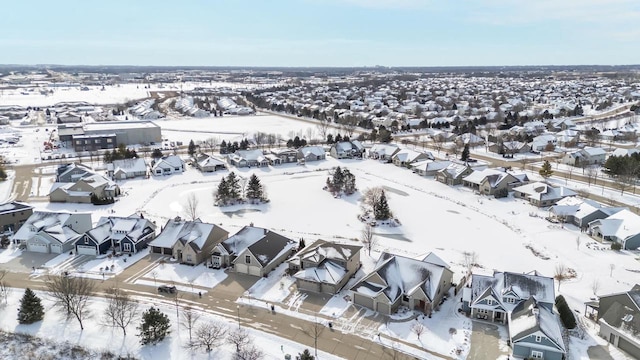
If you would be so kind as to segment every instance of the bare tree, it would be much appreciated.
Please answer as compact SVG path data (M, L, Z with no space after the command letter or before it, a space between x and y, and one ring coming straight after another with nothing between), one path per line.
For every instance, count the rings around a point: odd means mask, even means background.
M567 270L566 266L562 263L558 263L555 268L554 278L558 281L558 292L560 289L561 284L567 277Z
M319 338L325 329L325 326L316 320L315 321L311 323L305 328L302 331L304 334L310 337L314 340L314 354L316 358L318 357L317 352L317 343Z
M463 263L468 273L471 273L473 269L477 264L478 260L478 254L475 252L469 252L465 251L464 253L463 251Z
M417 322L411 328L411 332L412 332L417 335L417 336L419 340L421 336L426 330L426 329L421 323Z
M600 283L598 279L594 279L591 285L591 289L595 297L596 295L597 297L597 292L599 291L600 287Z
M363 203L371 208L372 208L378 203L381 196L383 192L383 188L381 187L375 187L371 188L368 188L364 191L363 196Z
M238 354L241 350L243 348L251 342L248 332L243 328L239 328L233 330L228 333L226 338L228 343L236 346L236 351Z
M259 360L264 358L264 353L255 346L256 345L250 344L252 345L245 346L238 352L234 355L233 360Z
M151 272L151 276L153 277L154 281L154 286L158 284L157 283L158 272L155 270Z
M182 318L180 323L184 328L188 330L189 336L189 341L192 342L192 331L200 317L199 313L188 307L187 307L182 310Z
M327 133L329 126L330 122L331 121L325 118L321 118L318 123L316 127L320 136L321 136L323 142L326 141Z
M597 166L589 166L585 168L585 175L588 181L588 184L589 188L592 182L596 185L597 177L597 176L599 172L599 167Z
M1 270L0 271L0 297L5 304L7 303L8 292L8 288L9 286L5 280L4 279L7 273L7 270L3 269Z
M432 137L432 138L434 146L438 153L440 153L440 152L443 147L445 142L445 138L443 134L438 134Z
M205 348L207 352L211 351L213 347L223 342L227 333L227 329L225 325L221 323L215 322L206 322L198 326L195 331L195 339L190 342L192 347L199 348Z
M314 136L315 132L313 128L312 127L308 127L305 132L306 136L308 142L311 142Z
M366 224L361 233L361 237L360 239L368 253L369 257L371 255L371 251L373 247L377 244L377 239L374 234L372 225Z
M212 156L219 142L218 138L212 137L214 138L209 138L201 142L200 146L207 150L209 150L209 151Z
M126 337L126 327L136 319L138 315L138 304L130 298L130 296L125 292L118 288L115 288L110 291L108 291L109 295L107 306L104 313L104 320L109 326L121 328Z
M198 218L198 209L199 201L195 194L191 192L188 196L184 205L184 211L186 215L189 220L194 221Z
M89 298L94 291L95 286L90 279L82 277L58 276L49 276L46 281L46 287L54 301L54 305L58 307L66 313L67 317L74 316L78 321L83 331L83 320L90 313L87 307Z

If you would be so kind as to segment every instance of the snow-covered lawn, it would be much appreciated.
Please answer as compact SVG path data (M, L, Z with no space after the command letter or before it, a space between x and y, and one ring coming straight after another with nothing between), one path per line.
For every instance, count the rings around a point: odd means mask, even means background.
M59 274L65 271L73 275L78 276L88 277L96 279L107 279L119 274L127 268L133 265L139 260L149 254L149 250L146 249L130 256L125 255L117 256L101 255L94 258L88 255L74 256L64 253L57 256L47 262L38 269L38 274Z
M0 307L0 316L3 320L0 325L0 329L10 332L17 332L29 334L59 342L67 342L98 351L110 351L117 354L134 356L141 359L219 359L223 360L232 359L236 346L225 344L214 348L212 352L207 354L204 350L191 351L185 348L188 341L188 331L183 327L178 325L175 308L147 298L140 298L140 313L152 306L158 307L163 312L168 315L171 322L171 334L162 342L157 345L140 346L136 328L139 324L139 319L127 327L127 333L125 337L121 330L105 325L102 315L107 304L104 299L96 298L89 301L90 316L83 321L85 329L81 330L75 318L67 319L55 308L49 296L42 292L35 292L42 299L45 310L44 320L30 325L21 325L17 323L17 310L24 291L9 289L7 302ZM283 359L283 353L290 353L293 357L307 348L294 342L266 333L246 327L253 340L253 344L264 353L267 360ZM203 311L199 323L214 321L224 322L225 319ZM25 358L34 359L43 354L55 353L56 349L42 348L35 353L24 354ZM328 353L318 352L322 359L335 360L340 359Z
M204 287L212 288L225 279L228 275L222 270L218 270L210 269L203 265L195 266L191 266L175 263L166 262L168 263L161 263L143 275L144 279L164 282L179 283Z
M18 257L22 254L22 250L21 250L16 246L12 244L8 248L4 249L0 249L0 264L6 263Z
M15 172L12 170L7 170L7 179L4 181L0 182L0 203L4 203L11 200L12 190L13 183L15 179Z

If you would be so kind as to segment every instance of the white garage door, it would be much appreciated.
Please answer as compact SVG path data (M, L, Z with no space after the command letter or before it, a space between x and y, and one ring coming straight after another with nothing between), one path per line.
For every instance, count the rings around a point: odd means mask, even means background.
M257 276L261 276L260 271L261 271L260 267L254 266L249 266L249 274L252 275Z
M236 264L235 266L236 272L243 273L247 274L248 272L247 265L245 264Z
M78 245L77 248L77 254L80 255L96 255L96 248L91 246Z
M51 247L51 253L55 253L59 254L62 253L62 245L58 244L52 244Z
M43 253L49 253L47 245L43 244L35 243L28 243L27 246L28 251Z

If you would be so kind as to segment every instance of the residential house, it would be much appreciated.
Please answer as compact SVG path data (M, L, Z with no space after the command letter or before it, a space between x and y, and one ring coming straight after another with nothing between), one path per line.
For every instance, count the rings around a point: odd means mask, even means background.
M364 147L357 139L352 141L346 141L334 143L331 147L329 152L332 157L337 159L352 158L362 158L365 151Z
M293 254L297 246L296 242L288 238L267 229L251 226L245 226L237 233L215 246L211 258L211 264L213 268L227 267L232 264L236 272L257 276L265 276L271 271L281 264Z
M523 180L528 181L528 178L519 178L505 171L487 168L487 169L474 171L463 179L463 185L472 189L477 190L480 194L489 195L494 195L497 191L505 189L508 191L519 185L521 185Z
M438 307L450 288L453 274L448 265L433 253L422 259L413 259L383 252L377 262L372 272L366 275L351 288L354 303L387 315L394 314L401 305L429 314Z
M360 251L362 246L340 244L321 240L319 240L314 243L302 249L288 261L289 269L289 273L293 274L298 289L320 293L334 294L340 291L361 266L360 259Z
M80 213L40 211L35 211L13 236L13 242L17 244L25 244L26 250L28 251L44 253L55 253L59 254L73 250L75 241L85 232L91 228L91 214L87 213Z
M411 164L410 167L412 168L413 172L421 176L435 176L437 172L448 167L453 162L445 160L441 161L437 160L426 160Z
M560 221L573 224L582 229L586 229L589 223L598 219L603 219L623 209L622 207L607 207L595 201L587 199L583 199L578 197L567 197L559 201L549 209L550 216Z
M269 154L267 155L272 155L280 159L279 164L286 163L293 163L297 162L297 152L295 149L285 148L281 148L279 149L271 149ZM272 162L272 165L276 165L276 164Z
M632 357L640 359L640 285L636 284L630 291L601 296L599 300L598 318L598 322L600 326L599 335L613 345L624 351Z
M72 163L68 164L63 164L58 166L57 170L56 179L55 181L61 183L68 183L75 182L80 179L84 177L90 176L96 174L91 168L85 165L76 163Z
M263 167L269 165L269 160L265 156L262 150L256 149L251 149L249 150L237 150L232 154L228 154L227 157L229 164L238 167Z
M458 185L462 184L464 178L469 175L474 171L469 165L464 165L452 163L447 167L436 172L435 179L440 182L446 184L450 186Z
M5 234L12 235L20 229L20 228L33 213L33 207L24 203L14 201L0 204L0 228L1 234Z
M108 251L124 253L136 253L146 248L148 244L155 236L156 225L143 217L138 215L134 215L127 217L117 217L113 216L100 218L96 226L89 230L74 242L77 255L97 255L106 254Z
M567 197L576 196L576 192L565 187L552 187L551 185L541 182L534 182L513 188L514 197L524 199L528 201L533 205L539 207L547 207L556 204L558 201Z
M492 143L488 147L488 151L499 154L509 155L516 154L527 153L531 151L531 146L525 143L517 141L502 141L504 142Z
M553 312L546 307L540 306L535 296L530 296L527 300L520 302L509 315L509 338L512 351L514 357L536 359L561 360L565 359L566 355L566 347L563 340L562 331L557 317Z
M526 358L553 359L562 360L566 353L566 347L561 336L561 329L557 317L553 312L555 300L554 278L541 276L537 272L527 273L494 272L492 276L472 274L471 286L463 288L462 305L463 310L473 318L483 319L507 324L510 342L514 356Z
M419 152L414 150L408 149L402 149L395 153L391 158L394 165L404 167L410 167L411 164L422 161L435 159L431 153L427 152Z
M147 177L147 164L143 158L135 158L131 159L114 160L111 164L107 164L107 168L109 176L113 179L128 179L138 177Z
M551 134L541 134L543 135L536 136L533 140L531 144L531 150L540 152L541 151L548 151L549 148L555 148L557 141L555 135Z
M300 162L317 161L326 159L326 152L322 147L318 146L305 146L297 149L297 160Z
M202 172L214 172L220 170L226 170L226 163L222 160L212 156L202 153L198 153L194 158L193 162L194 166Z
M456 144L461 145L469 145L471 148L483 145L485 144L485 140L481 137L471 133L465 133L456 137L455 140Z
M152 253L170 255L181 263L192 265L197 265L208 259L211 254L214 247L229 236L227 231L214 224L203 223L201 220L188 221L177 217L174 219L170 219L165 225L158 236L149 243Z
M594 220L588 224L588 231L595 239L611 241L621 245L622 249L633 250L640 247L640 217L627 209L623 209L603 219Z
M374 144L369 150L369 158L384 161L390 162L392 158L396 153L400 151L400 149L397 145L393 144Z
M94 174L79 178L76 182L64 183L56 182L52 187L49 196L50 202L88 203L92 203L92 197L99 199L103 199L114 198L120 195L121 191L118 185L113 181L99 174Z
M175 155L169 155L152 161L152 169L151 171L153 175L168 175L185 172L185 163L179 156Z
M579 150L566 153L562 159L562 163L574 166L579 167L597 164L604 164L606 158L606 154L605 150L601 148L590 147L586 147Z

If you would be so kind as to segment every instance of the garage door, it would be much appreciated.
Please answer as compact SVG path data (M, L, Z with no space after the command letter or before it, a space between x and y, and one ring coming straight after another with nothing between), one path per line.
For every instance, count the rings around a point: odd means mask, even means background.
M356 293L354 295L354 303L368 308L373 309L373 299Z
M256 266L250 266L249 269L249 274L252 275L257 276L261 276L260 271L261 273L261 268Z
M80 255L96 255L96 248L91 246L79 245L77 247L77 254Z
M29 251L43 253L49 253L47 245L43 244L35 243L28 243L27 246L27 250Z
M62 245L58 244L52 244L51 247L51 253L55 253L59 254L62 253Z
M640 348L632 344L632 343L621 337L620 336L618 343L618 347L631 355L636 357L640 357Z
M246 264L236 264L235 266L236 272L243 273L247 274L248 272L248 268Z
M377 311L383 314L390 314L390 305L385 303L379 302L376 304L377 306L376 312Z

